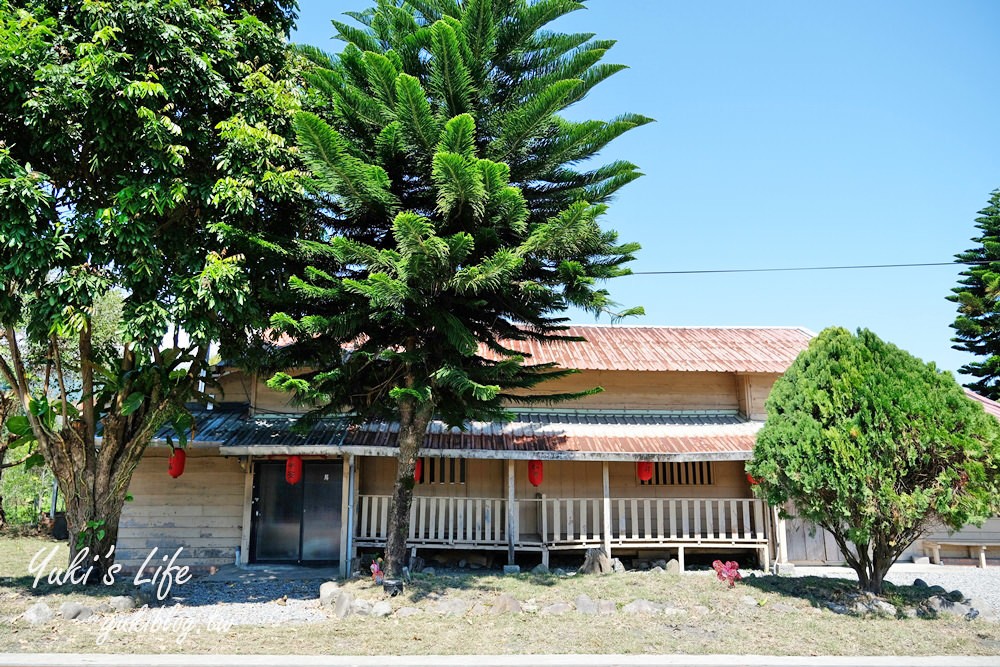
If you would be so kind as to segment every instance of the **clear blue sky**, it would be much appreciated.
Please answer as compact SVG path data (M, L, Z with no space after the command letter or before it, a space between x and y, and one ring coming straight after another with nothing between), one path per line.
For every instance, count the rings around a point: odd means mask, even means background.
M588 7L554 24L559 30L590 32L619 41L607 60L631 66L600 86L572 110L572 117L608 118L626 111L655 117L658 123L635 130L609 147L601 158L632 160L647 176L623 189L603 222L643 246L634 271L715 269L952 261L954 254L970 247L976 213L1000 184L1000 90L994 81L1000 60L1000 3L991 1L921 2L676 2L672 0L590 0ZM954 371L971 357L949 347L955 306L944 299L958 278L958 267L939 267L823 272L624 277L608 284L616 301L645 307L647 315L633 323L681 325L798 325L818 331L828 326L866 327L922 358ZM366 0L301 0L301 18L293 40L337 51L329 20L341 12L368 7Z

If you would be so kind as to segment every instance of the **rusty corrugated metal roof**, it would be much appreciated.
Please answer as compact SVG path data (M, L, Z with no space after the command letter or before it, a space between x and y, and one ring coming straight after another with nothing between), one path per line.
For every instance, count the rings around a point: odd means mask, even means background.
M549 342L525 341L509 342L509 348L531 355L532 363L555 363L564 367L589 370L662 371L692 371L758 373L783 373L815 334L805 329L792 327L689 327L572 325L564 334L586 338L586 342Z
M665 455L678 454L718 454L751 453L757 433L764 423L744 420L736 415L722 414L612 414L580 411L562 414L518 414L512 422L504 423L470 422L464 431L437 421L431 423L423 445L424 451L445 450L463 450L474 456L477 451L575 452L597 454ZM399 424L388 422L380 422L352 428L344 440L344 446L395 447Z
M1000 419L1000 403L999 403L981 395L967 388L964 388L966 395L970 398L980 403L986 412L994 416L995 418Z
M563 367L590 370L679 371L733 372L746 373L783 373L816 334L802 327L751 327L590 325L570 325L563 335L584 338L585 342L552 341L543 343L536 341L503 341L508 348L530 355L533 363L555 363ZM291 344L294 340L283 334L276 344L280 346ZM478 352L484 357L493 358L494 354L483 345Z

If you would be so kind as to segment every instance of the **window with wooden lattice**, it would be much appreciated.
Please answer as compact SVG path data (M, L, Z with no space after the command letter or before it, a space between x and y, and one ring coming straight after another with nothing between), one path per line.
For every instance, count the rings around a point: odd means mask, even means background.
M466 484L466 460L462 458L446 458L422 457L422 472L419 484Z
M701 486L714 484L714 476L713 463L709 461L700 461L696 462L654 462L653 477L648 481L638 480L641 485Z

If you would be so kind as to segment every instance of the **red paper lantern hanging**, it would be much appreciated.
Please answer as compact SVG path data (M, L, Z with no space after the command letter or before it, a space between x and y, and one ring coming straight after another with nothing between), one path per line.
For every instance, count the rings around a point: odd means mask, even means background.
M761 480L758 479L753 477L750 473L746 473L746 478L748 482L751 486L755 486L759 484Z
M531 484L536 487L540 486L543 480L543 464L541 460L530 460L528 463L528 479Z
M422 458L417 458L415 464L414 474L414 478L415 482L420 483L422 479Z
M300 456L292 455L286 461L286 468L285 475L287 484L296 485L302 478L302 460Z
M177 478L183 474L185 466L186 456L185 450L181 448L173 448L172 452L168 460L168 474L173 478Z
M648 461L639 461L637 464L637 476L640 481L647 482L652 479L654 471L654 466L652 462Z

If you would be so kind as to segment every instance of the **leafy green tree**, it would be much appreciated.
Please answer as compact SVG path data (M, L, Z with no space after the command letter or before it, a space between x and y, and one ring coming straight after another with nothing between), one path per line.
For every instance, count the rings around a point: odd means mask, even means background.
M598 225L614 192L640 175L634 165L623 161L597 166L587 162L615 137L650 120L630 113L608 121L569 121L559 115L601 81L624 67L600 62L614 42L547 30L548 23L584 5L570 0L425 0L403 3L381 0L374 7L351 15L361 27L333 21L344 50L336 57L305 47L315 66L306 76L316 92L294 122L298 140L312 175L313 193L327 207L329 239L283 247L284 260L300 267L289 290L275 303L274 330L297 340L271 363L311 369L302 375L276 374L270 384L292 392L321 415L349 409L361 420L379 416L399 421L399 451L386 552L387 572L398 575L403 564L416 458L430 421L437 415L451 424L509 418L504 406L513 392L571 372L529 360L507 348L510 341L564 339L563 312L572 306L617 317L641 312L640 308L618 312L600 281L629 273L623 266L638 248ZM549 402L576 395L537 398Z
M8 462L7 457L17 439L8 430L5 425L8 418L16 414L18 404L13 392L8 389L0 388L0 484L2 484L4 471L21 463L21 461L13 462ZM0 485L0 529L4 528L8 522L4 506L2 487Z
M153 433L168 420L182 433L193 426L184 402L198 398L210 343L229 331L240 331L253 312L243 258L230 250L231 230L264 230L273 224L295 225L303 210L294 159L286 145L302 87L284 39L296 6L291 0L103 0L0 0L0 219L0 334L7 350L0 358L0 376L12 389L24 411L21 437L32 437L57 478L66 503L72 555L82 546L98 557L93 574L98 580L113 562L119 519L131 476ZM112 292L123 295L119 347L95 345L95 305ZM43 349L53 377L36 389L30 377L29 345ZM79 387L69 384L73 358L78 366ZM15 332L24 324L28 345ZM168 337L171 326L185 335Z
M972 239L978 246L955 256L957 262L969 265L961 274L958 287L953 288L949 300L958 304L958 314L952 326L956 333L953 339L955 349L970 352L980 358L959 368L961 373L977 379L967 384L969 388L994 400L1000 399L1000 303L1000 190L994 190L988 206L979 212L975 223L981 234Z
M956 530L969 522L979 524L1000 508L1000 435L996 421L984 412L981 405L967 398L950 373L940 371L864 329L854 335L841 328L828 328L819 335L775 384L767 403L767 421L758 436L748 473L762 481L754 489L772 505L781 506L791 500L798 515L830 531L864 590L880 594L886 572L904 550L927 529L938 524Z

